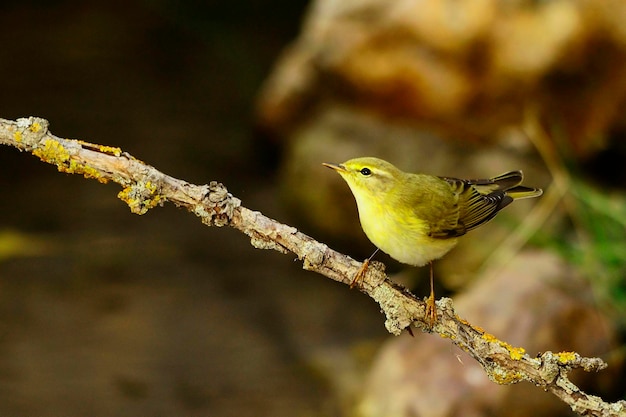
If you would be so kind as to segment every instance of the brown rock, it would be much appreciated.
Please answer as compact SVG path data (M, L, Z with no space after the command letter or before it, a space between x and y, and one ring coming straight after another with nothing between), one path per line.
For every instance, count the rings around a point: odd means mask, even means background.
M519 255L515 260L490 278L482 279L466 292L454 299L457 312L464 318L511 345L525 348L529 355L547 350L558 351L576 351L585 356L603 356L613 347L615 336L610 324L588 300L589 289L575 272L554 255L538 252L528 252ZM404 336L389 341L376 360L367 381L357 414L364 417L401 416L482 416L486 415L531 416L569 415L569 407L553 396L530 384L524 383L512 386L499 386L490 381L477 363L448 340L419 334L414 338ZM594 394L617 369L613 363L613 368L598 375L577 374L574 382L588 386L594 380Z
M393 2L378 0L337 2L319 0L312 5L300 35L278 62L259 99L258 122L269 131L288 137L303 124L315 123L319 111L323 112L339 103L384 116L389 124L409 121L436 132L446 139L492 141L503 127L522 122L524 110L530 103L550 128L558 124L563 134L559 140L569 142L574 156L583 157L592 155L606 146L605 138L611 129L626 124L623 108L626 98L626 32L623 24L626 8L620 0L598 3L587 1L518 2L427 0L401 0Z

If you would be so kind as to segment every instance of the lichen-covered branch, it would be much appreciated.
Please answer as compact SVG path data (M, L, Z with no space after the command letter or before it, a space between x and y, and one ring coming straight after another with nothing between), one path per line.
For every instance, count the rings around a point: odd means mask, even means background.
M248 235L254 248L272 249L285 253L294 253L303 263L304 269L316 272L334 280L349 284L362 264L334 250L295 229L242 206L240 200L230 194L222 184L215 182L204 185L195 185L169 176L117 148L57 137L49 132L47 120L31 117L13 121L0 119L0 143L31 153L45 162L53 164L62 172L77 174L103 182L116 182L123 188L117 196L127 203L133 213L141 214L168 201L185 208L199 217L204 224L212 226L230 226ZM604 402L601 398L584 393L568 379L568 373L577 367L589 372L603 370L608 365L599 358L585 358L574 352L546 353L531 358L523 348L511 346L459 317L456 313L450 299L444 298L437 302L439 321L431 328L425 315L425 303L387 278L382 263L373 261L360 290L379 303L386 317L385 326L390 333L397 335L410 325L449 339L479 362L491 380L499 384L510 384L527 381L554 394L579 414L587 416L626 416L626 401L611 403Z

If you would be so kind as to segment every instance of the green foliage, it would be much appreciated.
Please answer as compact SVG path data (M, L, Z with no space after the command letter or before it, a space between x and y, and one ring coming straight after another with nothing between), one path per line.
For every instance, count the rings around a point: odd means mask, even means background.
M571 213L576 233L576 239L569 240L562 247L566 256L581 268L590 281L599 305L606 307L614 314L620 327L626 327L626 195L622 192L608 192L597 187L580 181L572 181L571 186L572 202Z

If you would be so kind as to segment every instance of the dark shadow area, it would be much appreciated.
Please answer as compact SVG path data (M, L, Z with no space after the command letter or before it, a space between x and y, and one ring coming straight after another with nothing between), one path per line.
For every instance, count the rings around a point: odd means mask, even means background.
M139 218L115 197L120 188L60 173L31 156L3 146L0 150L0 233L5 246L0 251L0 416L86 416L131 415L290 416L337 415L340 405L318 366L325 352L351 345L357 338L380 338L386 333L375 303L326 279L304 271L292 257L256 250L236 230L206 228L192 215L168 205ZM0 67L2 118L39 116L49 120L53 134L121 148L165 173L199 184L218 179L247 206L285 221L273 178L273 167L265 165L251 129L255 95L277 56L297 32L306 2L274 1L201 2L4 2L0 9L0 30L4 44Z

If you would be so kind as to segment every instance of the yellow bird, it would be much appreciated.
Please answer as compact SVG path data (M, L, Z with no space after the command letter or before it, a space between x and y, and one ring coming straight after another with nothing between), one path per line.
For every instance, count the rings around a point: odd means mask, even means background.
M541 189L522 186L523 171L513 171L488 179L467 180L423 174L405 173L387 161L372 157L361 157L339 164L324 163L323 165L337 171L348 184L356 200L361 225L369 240L378 248L364 264L351 283L351 288L361 281L370 261L379 249L400 262L415 266L422 266L430 262L430 279L431 291L427 303L427 313L433 325L437 321L433 283L432 261L442 257L455 246L459 237L494 218L499 211L517 199L539 197L542 193Z

